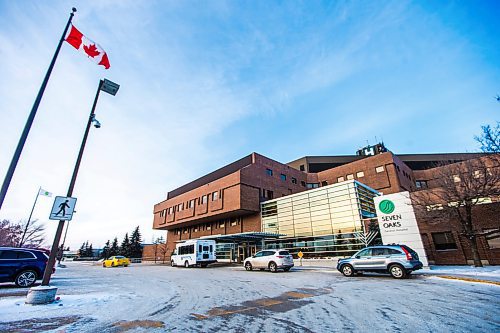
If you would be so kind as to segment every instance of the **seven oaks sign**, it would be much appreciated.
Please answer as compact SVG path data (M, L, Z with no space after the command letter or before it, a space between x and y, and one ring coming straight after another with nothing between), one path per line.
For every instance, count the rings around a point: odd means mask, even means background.
M411 201L409 197L409 192L401 192L373 198L376 207L379 226L383 243L386 244L403 244L408 246L417 252L424 266L428 266L427 258Z

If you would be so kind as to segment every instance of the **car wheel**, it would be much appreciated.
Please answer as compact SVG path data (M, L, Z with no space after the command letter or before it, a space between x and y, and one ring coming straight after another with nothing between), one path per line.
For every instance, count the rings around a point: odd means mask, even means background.
M206 268L208 264L204 263L206 264L201 264L201 268Z
M171 260L170 265L171 263L171 267L175 267L175 264L173 260Z
M36 282L37 276L36 272L32 270L26 270L18 274L15 280L15 284L19 287L29 287L33 285Z
M346 264L342 266L341 269L342 274L347 277L352 277L354 274L355 273L353 267L351 265L347 264Z
M277 266L275 262L270 262L269 265L269 270L274 273L278 272L277 271Z
M284 268L285 273L286 272L289 272L291 268L292 267L286 267L288 268Z
M187 261L185 261L184 266L185 268L189 268L189 262Z
M125 267L128 267L128 265L126 264L122 265Z
M253 268L250 262L247 262L245 265L245 269L248 271L252 271L253 269Z
M106 268L106 264L104 262L102 266L105 268Z
M406 275L407 275L405 270L401 265L397 264L394 264L389 267L389 272L392 277L398 279L402 279L406 277Z

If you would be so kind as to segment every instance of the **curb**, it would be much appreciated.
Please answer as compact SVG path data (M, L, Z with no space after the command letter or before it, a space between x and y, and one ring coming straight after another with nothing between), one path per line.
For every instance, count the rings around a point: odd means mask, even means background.
M485 284L490 284L500 286L500 282L499 281L495 281L479 279L473 278L461 277L445 275L435 275L435 277L446 279L454 280L458 280L468 282L480 283Z

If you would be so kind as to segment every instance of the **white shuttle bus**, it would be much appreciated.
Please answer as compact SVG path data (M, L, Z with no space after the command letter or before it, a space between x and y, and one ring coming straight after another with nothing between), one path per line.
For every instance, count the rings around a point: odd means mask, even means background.
M216 262L215 244L215 240L204 240L196 239L194 240L188 240L182 243L176 244L176 248L174 252L171 257L171 266L183 266L187 268L195 266L205 267L209 264Z

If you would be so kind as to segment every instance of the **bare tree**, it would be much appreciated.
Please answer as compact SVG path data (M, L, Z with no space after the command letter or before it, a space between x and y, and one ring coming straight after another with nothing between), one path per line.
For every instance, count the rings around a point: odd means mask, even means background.
M39 220L34 220L29 223L29 226L27 221L21 222L20 221L19 226L24 234L19 243L19 247L38 248L45 240L45 226L37 221Z
M18 230L18 225L16 225L12 224L9 220L3 219L5 220L0 221L0 246L13 247L17 246L20 238L20 234L22 233L22 230Z
M164 243L159 245L159 254L160 254L162 258L162 262L164 265L166 257L167 253L169 253L169 249L167 245L167 244Z
M481 144L481 150L485 152L496 153L500 153L500 122L497 122L496 126L493 127L489 125L482 126L482 132L480 136L475 136L475 140Z
M475 266L480 268L482 265L478 250L477 237L490 235L499 231L500 227L488 232L481 231L477 226L477 222L473 214L473 209L476 205L500 201L500 154L492 154L487 156L445 166L438 167L434 179L429 182L429 189L412 193L412 200L415 208L419 214L426 216L435 223L449 222L451 218L456 219L461 227L461 235L469 242Z
M45 238L44 231L45 227L36 220L27 225L27 221L21 221L18 223L14 223L8 220L2 220L0 223L0 246L21 247L37 248L44 242Z
M496 126L492 127L489 125L481 126L482 132L480 136L475 136L475 140L481 144L481 150L484 152L496 153L500 153L500 122L496 122ZM498 95L494 98L500 103L500 95Z

